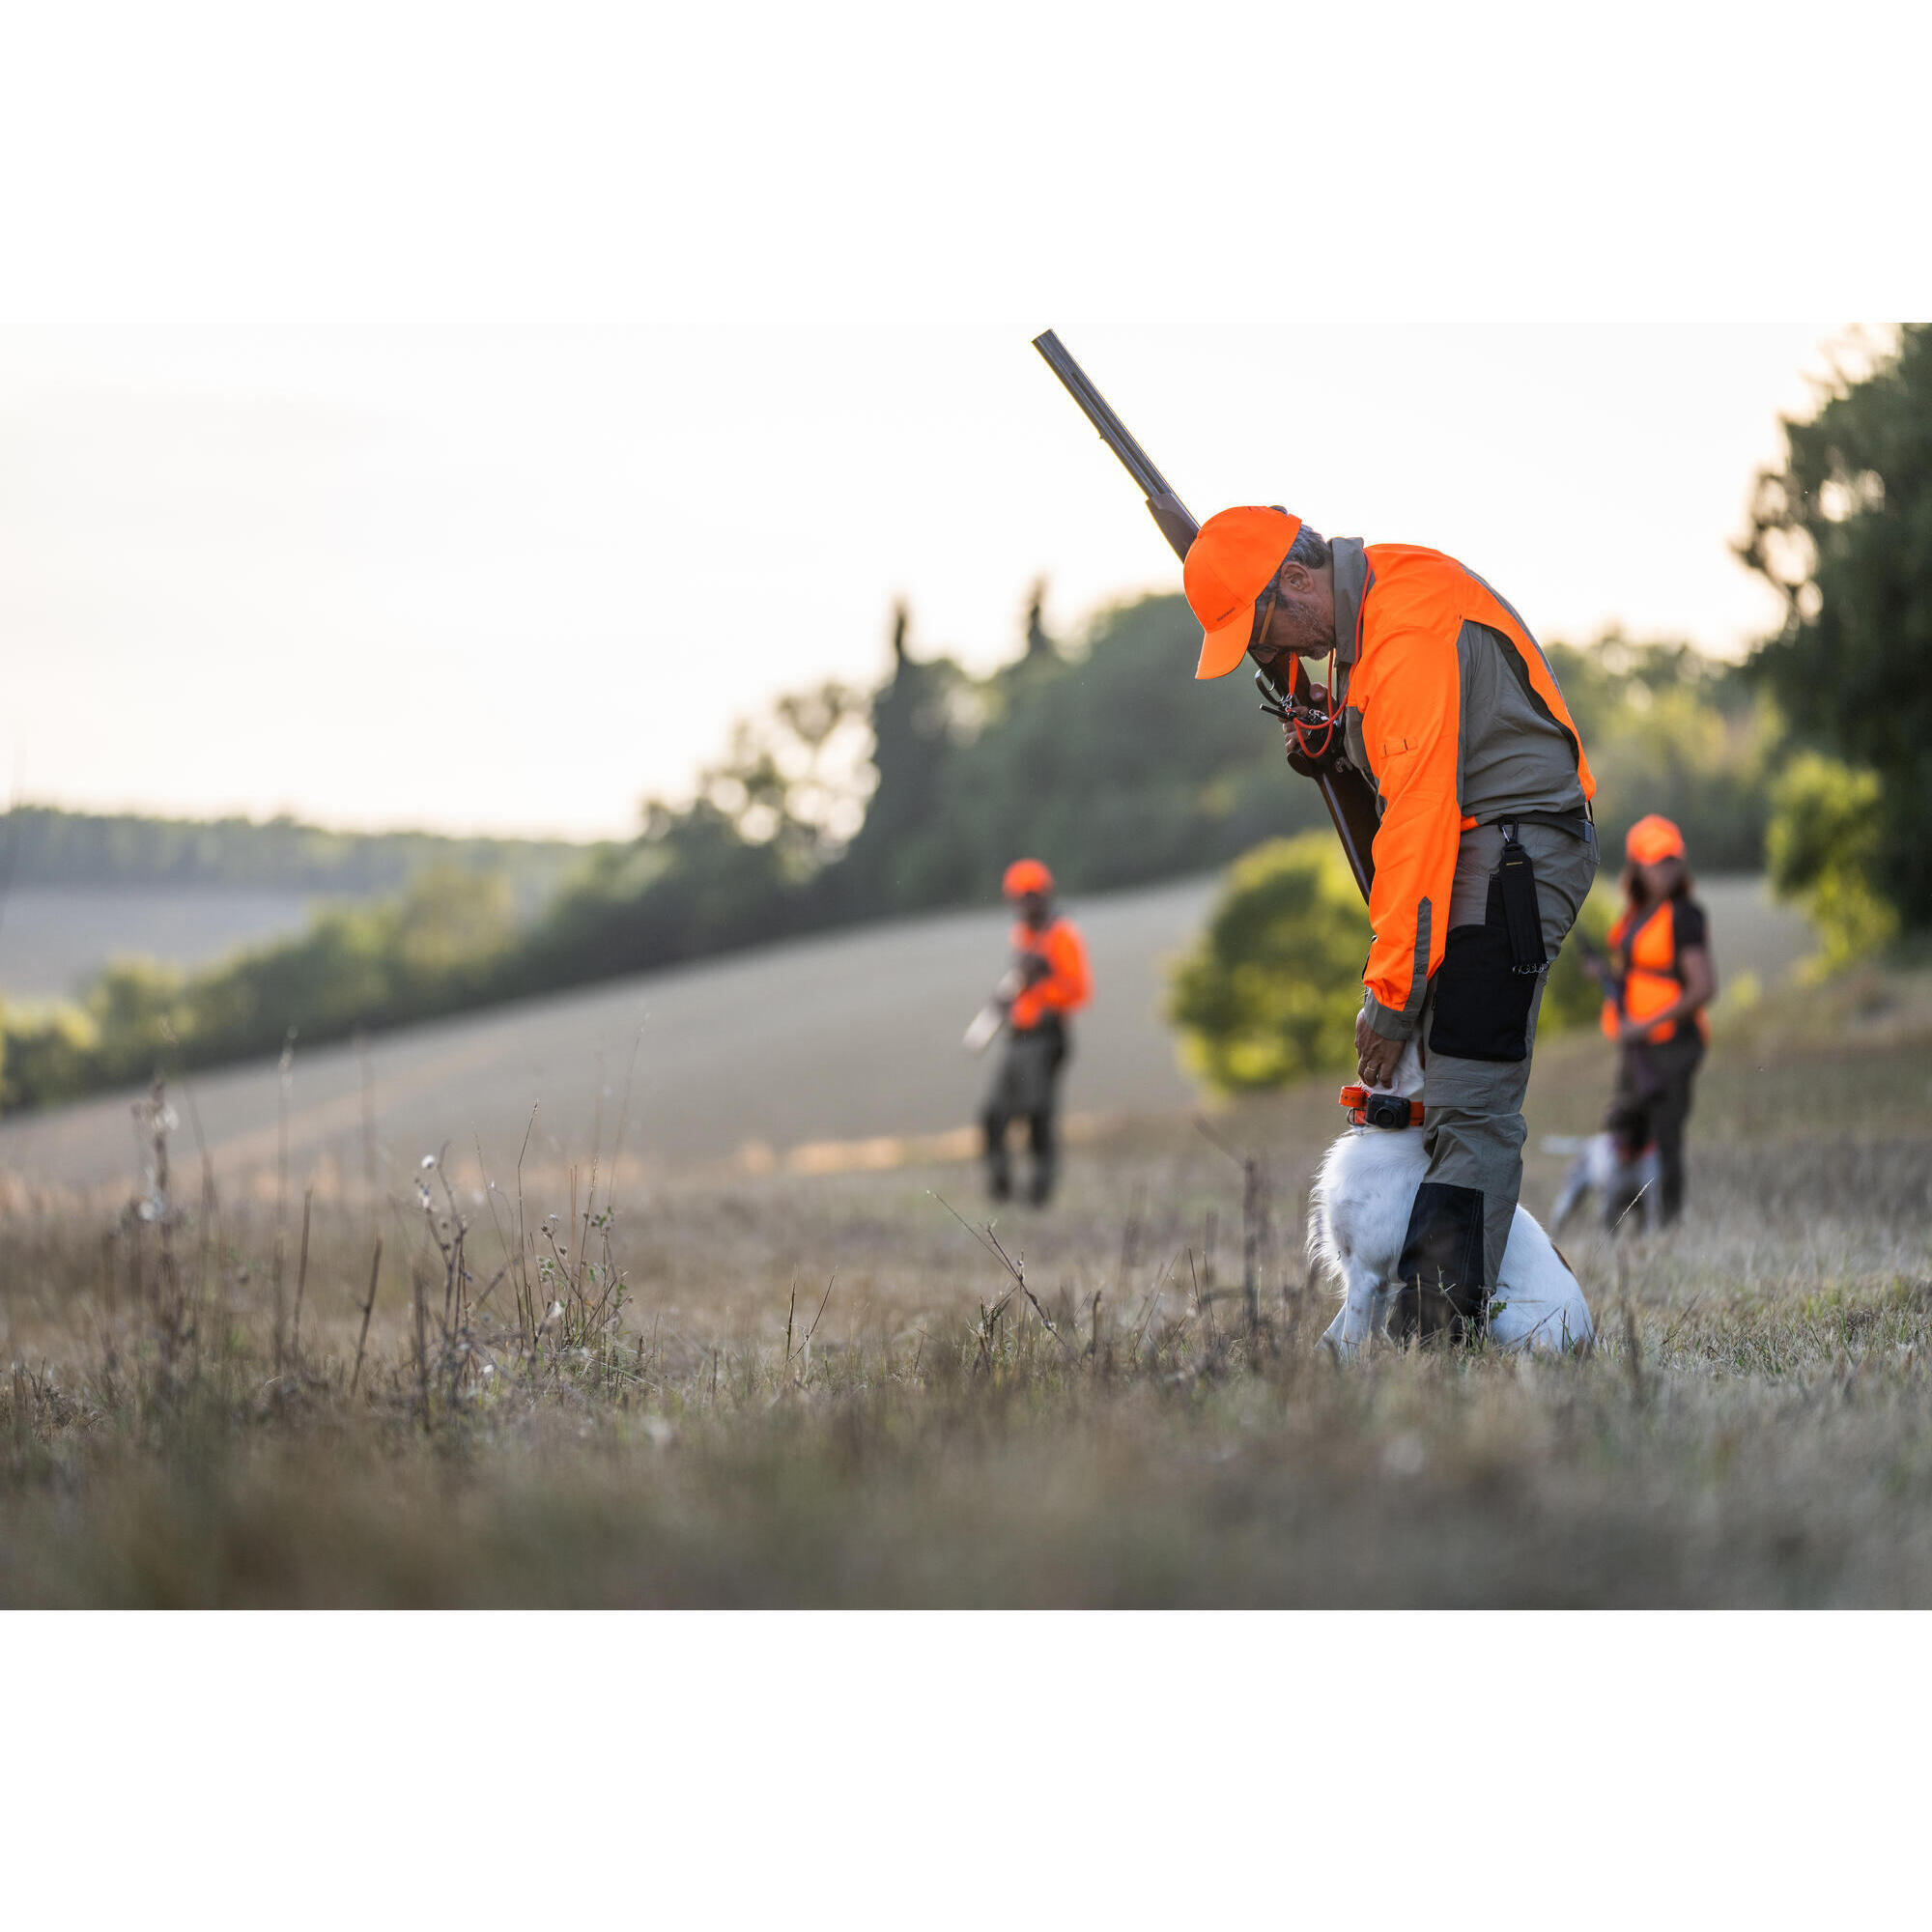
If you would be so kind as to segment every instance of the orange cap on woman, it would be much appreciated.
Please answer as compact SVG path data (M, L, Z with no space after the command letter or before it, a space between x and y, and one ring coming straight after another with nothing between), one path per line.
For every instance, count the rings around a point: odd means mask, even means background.
M1020 859L1009 866L1004 876L1003 891L1006 897L1016 898L1032 894L1046 894L1051 892L1053 884L1051 873L1043 863L1032 859Z
M1257 602L1286 558L1301 529L1301 519L1282 510L1264 506L1239 506L1216 513L1201 526L1184 559L1182 583L1191 611L1204 627L1203 645L1195 675L1199 679L1216 678L1234 670L1248 649Z
M1686 854L1685 840L1677 825L1665 817L1653 813L1640 818L1628 832L1626 841L1626 856L1630 862L1640 865L1655 865L1671 858L1683 858Z

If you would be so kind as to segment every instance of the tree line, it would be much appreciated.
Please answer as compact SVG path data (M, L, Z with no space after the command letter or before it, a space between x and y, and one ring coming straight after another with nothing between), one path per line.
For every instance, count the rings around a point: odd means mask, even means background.
M520 908L534 912L594 848L567 840L461 838L412 831L363 834L329 830L282 815L260 821L236 816L191 821L135 813L90 813L21 803L0 813L0 892L14 885L70 888L168 887L295 892L347 898L367 898L399 894L424 873L443 867L504 876Z

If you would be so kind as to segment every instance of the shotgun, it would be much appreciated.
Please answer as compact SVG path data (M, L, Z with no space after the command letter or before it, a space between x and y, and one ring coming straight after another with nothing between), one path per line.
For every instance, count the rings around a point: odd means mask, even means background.
M1033 339L1035 347L1141 490L1153 520L1179 558L1184 560L1200 526L1148 456L1051 329ZM1338 733L1313 774L1364 900L1368 900L1373 874L1372 843L1378 821L1375 794L1365 779L1348 763ZM1324 721L1312 702L1305 668L1295 657L1285 693L1261 669L1255 678L1264 711L1285 722L1297 719L1305 725L1319 728Z
M1568 936L1577 947L1582 956L1585 971L1597 980L1622 1012L1624 998L1624 977L1616 971L1617 959L1594 939L1579 917Z
M1013 1001L1023 988L1023 980L1018 968L1010 968L1001 979L991 995L969 1024L962 1040L964 1050L976 1056L984 1052L1006 1024Z

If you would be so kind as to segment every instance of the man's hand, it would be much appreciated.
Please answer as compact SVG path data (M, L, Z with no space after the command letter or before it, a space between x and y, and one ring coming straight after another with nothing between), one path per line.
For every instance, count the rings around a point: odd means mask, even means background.
M1402 1056L1404 1042L1383 1037L1370 1026L1366 1013L1358 1013L1355 1028L1359 1079L1370 1089L1386 1090L1393 1079Z
M1326 758L1319 760L1303 753L1293 718L1283 719L1283 726L1286 755L1291 768L1306 778L1318 776ZM1326 687L1316 685L1311 687L1308 699L1318 708L1325 710L1327 702Z
M1313 778L1319 776L1321 768L1320 761L1302 753L1293 720L1284 722L1285 752L1290 767L1302 777Z
M1646 1039L1652 1028L1660 1023L1656 1018L1646 1019L1626 1019L1620 1022L1617 1036L1620 1043L1634 1044Z
M1042 954L1029 952L1021 962L1020 970L1024 985L1029 988L1052 976L1053 966Z

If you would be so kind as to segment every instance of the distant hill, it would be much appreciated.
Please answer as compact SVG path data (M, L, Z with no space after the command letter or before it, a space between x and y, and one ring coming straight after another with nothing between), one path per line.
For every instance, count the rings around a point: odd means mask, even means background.
M75 812L43 806L19 806L0 815L0 886L249 889L356 899L391 896L433 868L447 867L506 878L520 918L533 918L563 882L601 848L570 841L451 837L413 831L369 834L333 831L281 815L262 822L237 817L205 820Z

